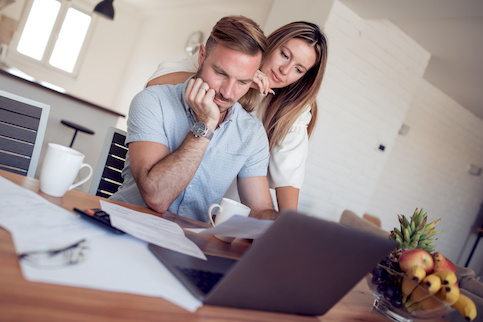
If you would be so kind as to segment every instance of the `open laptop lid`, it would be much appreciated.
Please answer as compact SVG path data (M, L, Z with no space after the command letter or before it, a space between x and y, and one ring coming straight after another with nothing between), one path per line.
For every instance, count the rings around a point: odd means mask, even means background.
M396 246L394 241L343 226L337 223L328 221L294 212L283 212L263 236L256 240L250 248L237 263L233 264L228 272L202 301L207 304L261 310L308 315L323 315L356 284L383 258ZM161 259L162 255L154 253L166 264L166 259Z
M263 236L255 241L249 250L210 293L204 302L210 304L309 315L323 315L369 272L382 259L396 246L394 241L357 230L354 230L336 223L290 211L283 213Z

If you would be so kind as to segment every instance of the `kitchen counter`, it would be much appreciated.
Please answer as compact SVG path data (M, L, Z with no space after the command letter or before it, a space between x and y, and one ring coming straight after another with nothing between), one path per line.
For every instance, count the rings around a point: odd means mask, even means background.
M69 99L83 104L102 111L119 117L126 117L126 115L105 107L87 101L77 97L69 94L63 89L54 85L44 82L37 80L14 67L11 67L2 63L0 66L0 74L9 77L22 81L42 89Z

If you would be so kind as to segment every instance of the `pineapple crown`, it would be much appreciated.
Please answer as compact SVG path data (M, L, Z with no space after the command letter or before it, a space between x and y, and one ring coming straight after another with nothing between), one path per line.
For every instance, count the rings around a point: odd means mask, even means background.
M398 215L398 219L400 223L400 229L396 228L390 232L389 238L397 241L400 249L404 249L405 250L418 248L423 249L430 253L434 252L434 246L430 244L438 238L430 238L442 232L440 231L435 231L435 226L442 220L439 219L427 224L427 213L421 208L419 212L417 207L409 221L404 215Z

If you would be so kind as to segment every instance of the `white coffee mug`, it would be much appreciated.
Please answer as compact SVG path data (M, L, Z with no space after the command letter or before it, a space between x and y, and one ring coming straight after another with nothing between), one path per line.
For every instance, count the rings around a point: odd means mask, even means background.
M85 156L81 153L71 148L53 143L49 143L47 152L44 159L40 175L40 190L49 195L56 197L62 197L67 191L83 184L91 177L93 172L92 168L89 164L83 163ZM73 183L80 169L85 167L89 169L89 174L81 180L75 183Z
M248 217L250 213L251 209L245 205L231 199L223 198L220 204L212 204L209 208L208 213L211 223L215 226L220 224L232 217L234 215L239 215ZM227 242L231 242L235 239L231 237L219 236L215 235L215 237ZM213 209L217 209L214 214L213 213ZM215 219L212 217L215 216Z

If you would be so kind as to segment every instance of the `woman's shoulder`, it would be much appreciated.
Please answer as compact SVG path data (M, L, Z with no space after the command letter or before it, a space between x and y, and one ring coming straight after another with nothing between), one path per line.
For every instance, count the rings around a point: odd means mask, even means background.
M192 57L188 57L178 61L164 61L159 64L155 72L149 77L148 82L153 79L167 74L178 72L196 72L198 65L197 61Z
M312 117L311 110L311 106L309 105L307 105L304 109L302 113L297 119L294 123L295 126L302 126L306 127L310 122Z

